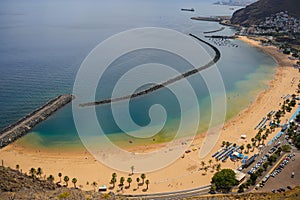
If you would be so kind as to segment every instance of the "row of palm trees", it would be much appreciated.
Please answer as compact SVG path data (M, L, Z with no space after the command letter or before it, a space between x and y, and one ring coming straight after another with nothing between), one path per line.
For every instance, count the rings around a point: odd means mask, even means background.
M42 177L43 171L41 167L36 168L38 169L32 168L29 170L29 174L33 179L37 178L42 179ZM143 172L140 176L136 178L136 182L138 183L138 186L146 184L146 190L148 190L150 182L148 179L146 181L146 176ZM117 183L117 174L115 173L112 174L111 184L113 184L113 189L115 186L116 181ZM65 181L65 185L67 188L70 180L70 179L68 176L64 176L63 179L64 183ZM55 179L53 175L51 173L47 178L47 180L53 183ZM128 185L127 188L130 188L132 181L133 181L131 177L128 177L127 180ZM119 186L124 186L125 178L123 177L121 177ZM74 184L74 188L77 188L76 184L77 182L77 178L72 178L71 182ZM91 187L92 185L94 189L95 192L95 190L98 185L99 184L95 181L91 183ZM62 182L62 176L63 176L61 172L58 173L59 180L58 184ZM20 166L18 163L16 166L16 170L20 171ZM89 185L89 182L87 182L87 185ZM141 179L143 181L140 183ZM45 177L44 175L44 179L45 181Z
M37 178L42 179L42 176L43 172L42 168L38 167L37 169L33 168L32 167L29 171L29 174L33 179ZM67 186L68 188L68 182L69 184L70 178L68 176L64 176L63 180L64 180L66 188ZM48 181L53 182L54 182L55 179L53 175L51 173L47 178ZM72 178L71 182L74 184L74 188L77 188L76 184L77 182L77 178ZM58 174L59 179L60 177L59 183L63 182L62 181L62 174L60 171ZM20 167L19 163L18 165L17 163L16 168L19 172ZM44 179L45 181L45 177L44 175Z
M202 174L205 175L210 167L212 172L215 171L213 170L220 171L221 169L221 164L219 163L213 164L213 160L211 159L209 159L208 162L209 166L208 167L204 161L200 161L202 162L200 163L202 167L201 169L205 171L206 172Z
M148 190L150 182L147 178L147 180L144 179L146 179L146 175L143 173L142 173L139 178L138 176L136 179L136 181L138 185L138 187L141 185L146 184L146 190ZM117 174L115 173L113 173L112 176L110 183L113 185L112 188L115 188L115 184L117 181ZM120 177L119 185L121 188L122 189L124 185L125 179L124 177ZM128 185L127 188L130 188L132 181L133 181L131 177L128 177L127 180ZM139 182L142 180L142 183Z
M64 176L63 180L64 180L66 188L67 186L68 188L68 183L70 179L68 176ZM74 184L74 188L77 188L76 184L77 182L77 178L72 178L71 182ZM60 177L59 183L63 182L61 181L62 175L62 174L60 171L58 174L59 179ZM51 176L53 177L52 183L54 180L54 178L51 174L48 178Z

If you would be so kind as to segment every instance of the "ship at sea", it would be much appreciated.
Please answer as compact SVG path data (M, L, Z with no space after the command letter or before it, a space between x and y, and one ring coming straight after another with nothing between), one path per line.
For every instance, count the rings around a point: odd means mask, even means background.
M194 8L182 8L181 11L187 11L194 12L195 11Z

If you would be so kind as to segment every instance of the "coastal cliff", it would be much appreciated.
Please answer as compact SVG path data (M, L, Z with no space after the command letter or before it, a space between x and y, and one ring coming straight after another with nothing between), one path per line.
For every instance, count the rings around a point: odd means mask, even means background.
M264 20L265 18L282 11L287 11L290 15L295 17L300 18L300 1L298 0L260 0L256 2L241 9L236 11L233 15L231 19L231 23L234 24L238 24L244 26L248 26L257 24Z

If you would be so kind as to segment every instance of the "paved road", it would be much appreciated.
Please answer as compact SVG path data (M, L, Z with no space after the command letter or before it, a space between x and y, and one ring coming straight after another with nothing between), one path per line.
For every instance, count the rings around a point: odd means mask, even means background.
M210 185L206 185L206 186L199 187L197 188L179 191L173 192L158 193L141 195L125 195L123 196L129 199L159 199L168 200L181 199L189 197L198 196L208 194L210 187Z

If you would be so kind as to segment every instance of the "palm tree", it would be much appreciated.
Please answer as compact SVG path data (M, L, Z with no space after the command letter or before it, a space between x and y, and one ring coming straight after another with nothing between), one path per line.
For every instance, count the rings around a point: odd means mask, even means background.
M264 133L264 135L262 135L263 142L262 142L264 145L264 141L265 141L267 137Z
M256 144L256 142L253 142L252 145L253 149L251 150L254 151L254 148Z
M132 178L128 177L127 181L128 183L128 188L129 188L132 181Z
M275 128L275 125L272 125L270 126L271 132L274 132Z
M59 171L58 176L60 179L59 183L60 182L61 182L62 173L60 172Z
M205 175L207 173L208 167L206 166L204 167Z
M230 144L227 140L226 145L227 148Z
M244 147L244 146L243 144L240 148L243 153Z
M31 168L29 172L29 173L33 179L34 178L35 178L36 173L36 169L35 168Z
M219 162L216 166L217 173L218 172L219 172L221 168L221 164Z
M94 181L92 184L92 185L94 189L94 191L95 193L95 189L97 186L98 185L97 182Z
M131 166L131 173L133 176L134 172L135 167L133 166Z
M248 154L252 146L250 145L252 144L247 144L247 146L246 146L248 150L247 149Z
M147 187L146 186L146 190L148 190L148 186L150 183L151 182L147 179L145 182Z
M142 184L144 184L144 180L146 177L146 176L143 172L141 175L141 179L143 180Z
M258 144L259 146L260 142L262 139L260 135L259 134L257 138L258 142Z
M202 169L205 165L205 162L203 161L201 161L201 163Z
M120 179L120 185L123 186L125 179L126 178L122 177Z
M209 162L210 168L213 161L211 160L213 159L209 159L208 164Z
M72 181L73 185L74 183L74 188L76 188L77 179L75 178L73 178Z
M226 144L226 142L224 141L222 141L222 146L223 148Z
M37 175L41 178L41 177L43 173L42 169L39 167L38 168L36 174Z
M117 180L116 181L116 177L112 177L111 182L112 185L113 183L113 189L115 186L115 184Z
M19 170L20 167L19 164L16 164L16 170L20 171Z
M113 172L112 177L116 178L118 176L116 175L118 174L114 173Z
M136 179L138 185L138 189L139 187L140 178L138 176Z
M64 181L66 184L66 188L68 185L69 177L67 176L64 177Z
M47 179L48 181L53 182L54 180L54 176L53 175L49 175L49 177Z

